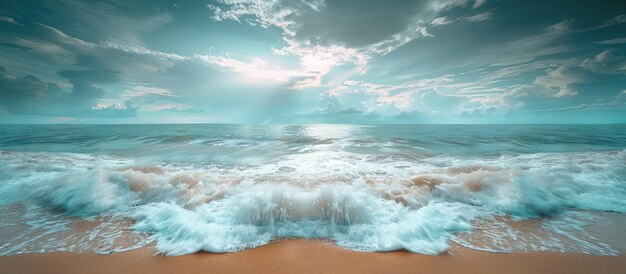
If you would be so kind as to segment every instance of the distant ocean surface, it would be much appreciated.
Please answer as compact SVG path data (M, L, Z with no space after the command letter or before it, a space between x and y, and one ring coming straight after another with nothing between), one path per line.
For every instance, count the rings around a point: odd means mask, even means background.
M62 251L108 253L124 251L155 243L158 251L168 255L178 255L196 252L234 252L267 244L285 237L326 239L345 248L363 251L405 250L426 254L441 254L454 244L492 252L518 252L549 251L615 255L626 250L626 125L265 125L198 125L0 125L0 255Z

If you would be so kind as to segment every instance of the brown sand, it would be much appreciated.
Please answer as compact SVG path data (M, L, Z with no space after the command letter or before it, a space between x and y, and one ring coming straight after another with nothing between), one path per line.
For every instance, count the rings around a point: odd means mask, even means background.
M299 240L285 240L273 244L236 253L222 254L201 253L175 257L153 256L154 251L148 248L110 255L66 253L54 253L19 255L0 257L0 273L62 273L66 274L77 273L256 273L626 273L626 256L622 255L615 257L578 254L548 253L530 253L498 254L476 251L456 246L447 254L436 256L419 255L406 252L368 253L356 252L340 248L326 242Z

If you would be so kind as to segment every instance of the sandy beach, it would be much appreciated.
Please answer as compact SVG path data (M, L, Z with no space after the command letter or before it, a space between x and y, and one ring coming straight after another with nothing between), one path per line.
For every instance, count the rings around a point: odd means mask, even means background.
M407 252L366 253L347 250L322 241L294 240L285 240L269 245L236 253L218 254L201 253L175 257L155 256L153 249L147 248L110 255L67 253L53 253L18 255L0 257L0 266L3 273L66 273L223 273L623 273L626 268L626 256L599 256L570 253L529 253L497 254L478 251L456 246L447 253L437 256L420 255Z

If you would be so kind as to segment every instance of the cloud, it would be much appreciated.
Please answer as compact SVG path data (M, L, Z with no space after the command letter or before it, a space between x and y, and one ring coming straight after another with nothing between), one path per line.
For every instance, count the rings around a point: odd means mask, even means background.
M526 110L526 112L552 112L563 111L580 110L587 111L592 110L615 109L626 109L626 90L624 90L616 95L616 96L607 101L601 98L599 102L593 102L563 107L557 108L548 108L534 109Z
M315 107L308 111L296 114L297 116L308 117L328 117L339 116L352 115L363 114L364 112L360 110L353 106L347 106L342 103L337 97L333 96L324 96L322 101L326 102L326 105L319 107Z
M585 59L581 62L562 65L554 69L547 70L547 75L537 77L534 81L534 84L550 89L555 89L559 91L553 96L557 97L572 96L579 94L572 87L573 84L584 83L593 77L590 72L602 74L622 74L626 73L626 57L622 56L616 55L611 51L607 50L600 53L594 57Z
M66 41L72 42L73 44L89 48L95 48L99 47L105 49L112 49L135 54L142 55L146 55L153 56L159 58L177 60L185 60L190 59L189 57L177 54L157 51L147 49L142 46L133 46L112 41L108 40L97 43L88 42L75 37L69 35L60 30L53 27L42 24L38 24L43 27L48 29L55 34L60 37L60 42Z
M202 108L196 108L188 106L173 106L173 107L162 109L163 110L169 111L171 112L190 113L205 113L210 112L209 110Z
M559 35L565 34L571 31L573 21L571 20L565 20L550 26L546 29L548 33Z
M493 14L492 12L484 12L482 13L477 14L470 16L465 16L459 17L455 19L451 19L447 17L437 17L430 22L430 25L435 26L441 26L450 24L456 22L480 22L489 20Z
M204 9L205 2L180 3L175 9L169 1L136 2L115 0L83 2L60 0L52 4L41 0L17 1L1 13L0 58L11 73L2 72L2 85L0 107L4 112L79 117L129 117L141 112L159 112L138 117L177 116L209 110L233 122L267 121L279 116L306 121L353 121L368 122L367 117L379 122L388 119L420 119L426 117L477 117L505 115L533 110L552 109L608 104L615 89L623 90L625 68L621 36L614 33L626 20L602 5L586 12L581 3L541 3L542 9L531 9L539 3L498 2L479 0L373 1L270 0L266 1L238 0L217 0ZM558 20L540 11L562 7ZM319 94L335 96L337 101L315 101ZM532 17L525 25L518 22Z
M0 16L0 22L3 22L16 25L20 25L21 27L21 24L17 22L14 18L5 16Z
M485 21L490 19L493 13L491 12L483 12L485 13L481 13L474 15L466 17L464 17L460 18L464 21L474 22L478 22Z
M435 26L446 25L451 23L454 22L450 20L445 17L437 17L431 21L431 25Z
M178 63L186 67L189 63L202 64L193 68L203 80L202 87L206 88L207 82L216 71L209 68L195 57L147 49L142 46L132 46L108 40L96 43L86 41L70 35L59 29L40 23L26 23L21 31L1 36L0 41L10 41L12 45L23 44L23 50L29 51L28 55L9 55L8 60L15 58L17 62L7 62L13 69L29 65L17 63L31 60L34 65L44 62L48 65L39 71L37 66L28 68L27 73L37 75L43 75L48 82L52 81L66 94L74 94L73 98L86 98L72 107L57 107L61 102L39 99L35 101L41 106L35 106L34 102L22 110L12 108L11 113L46 115L63 115L75 117L135 117L140 107L142 111L149 111L151 105L164 103L175 98L178 102L187 100L172 92L172 88L182 90L190 94L190 75L169 73L168 69ZM165 111L199 113L201 108L184 107L180 104L170 110L162 109ZM132 85L136 87L119 92L108 92L104 89L112 86L116 89ZM73 100L67 100L69 104L73 104ZM60 70L54 74L55 68ZM177 85L177 81L183 83Z
M496 116L507 115L521 109L526 106L529 101L536 101L557 100L554 95L554 92L536 85L525 84L512 87L504 92L491 95L475 97L472 98L461 106L459 111L456 115L460 117L477 118L489 116Z
M114 43L108 40L101 43L92 43L70 35L59 29L40 23L25 22L25 26L18 31L9 29L5 30L0 37L0 45L12 47L13 49L4 48L3 51L8 51L3 60L6 67L23 68L17 72L24 74L47 75L47 81L56 81L63 85L63 79L50 77L51 71L72 69L77 66L91 70L90 66L97 66L101 70L119 71L119 82L152 82L167 78L162 74L168 66L172 66L174 62L187 60L187 56L156 51L138 47L125 46L120 43ZM28 54L18 54L15 49L28 52ZM39 65L45 63L45 68ZM160 73L160 77L154 77Z
M576 31L581 32L585 32L590 31L611 27L625 23L626 23L626 14L622 14L605 21L597 25L591 27L578 30Z
M394 34L402 32L411 24L413 17L423 9L426 8L426 4L419 1L402 0L391 3L385 3L378 1L362 2L357 5L341 1L233 1L223 0L220 7L209 3L208 7L214 12L213 19L218 21L225 20L234 20L251 24L257 24L264 27L275 26L284 30L286 36L293 38L299 42L325 46L336 44L354 48L369 45L389 38ZM357 31L363 29L368 31Z
M473 5L473 6L471 7L476 8L483 6L486 2L486 0L476 0Z
M408 109L413 101L412 94L411 92L400 92L400 93L393 95L382 95L377 99L377 103L381 104L382 105L393 105L399 109L404 109L402 110Z
M523 72L529 74L539 68L553 66L552 68L545 70L546 74L534 78L533 84L525 84L516 86L509 90L499 94L474 96L468 103L461 107L459 116L468 117L479 117L499 115L505 115L514 111L539 112L543 110L558 111L572 110L618 108L622 106L622 99L605 102L580 103L581 100L591 100L585 98L594 98L594 100L604 100L603 95L593 95L589 97L590 91L585 91L581 96L575 86L592 83L614 78L605 78L614 75L624 74L626 70L626 57L617 54L613 51L606 50L592 57L584 59L576 58L561 61L549 60L512 66L498 72L498 78L518 76Z
M217 4L210 4L206 6L213 12L212 19L216 21L231 20L252 25L258 25L265 28L274 27L281 29L287 46L273 51L276 55L293 55L298 57L306 78L295 83L293 87L298 89L321 86L324 75L328 74L333 67L346 64L353 64L356 68L351 72L356 74L365 73L368 60L375 56L387 54L417 38L434 37L425 26L434 19L438 13L457 7L465 6L470 2L465 0L444 0L418 1L404 0L391 3L376 1L361 2L357 5L342 1L282 1L222 0ZM484 13L467 18L472 21L480 21L488 19L491 13ZM476 8L485 1L476 1Z
M176 103L168 102L157 102L153 103L149 103L143 104L140 107L142 111L164 111L184 113L206 113L211 111L204 108L200 108L185 104ZM101 100L103 101L102 105L108 105L117 104L117 103L106 100Z
M342 9L348 7L333 7L334 3L288 1L223 1L224 9L212 4L207 5L214 13L212 18L217 21L228 20L243 21L249 24L257 24L263 27L273 26L282 29L286 47L272 49L275 55L293 55L298 57L301 67L300 71L293 71L275 70L267 74L268 78L278 78L282 81L286 81L286 78L301 78L291 87L298 89L321 86L322 78L334 67L348 63L352 63L357 66L357 72L362 72L368 57L355 49L338 42L335 38L343 38L347 35L354 35L344 23L337 23L331 29L329 20L342 20ZM266 69L258 70L264 64L256 63L253 68L245 69L257 75L262 75ZM242 69L246 64L234 64L230 65L225 62L211 58L210 62L218 63ZM339 31L339 34L327 33L334 31ZM358 34L355 38L366 37ZM243 19L247 16L254 16L251 18ZM324 33L316 33L322 29ZM333 6L330 11L328 6ZM353 20L361 20L354 17ZM338 13L333 15L328 13Z
M393 115L389 118L395 119L402 120L412 120L424 116L424 113L417 111L402 111L399 114Z
M140 108L135 107L131 102L127 101L122 105L112 105L104 107L93 107L89 113L85 113L83 117L88 117L109 118L124 118L133 117L137 116L137 110Z
M471 2L473 1L465 0L433 0L435 1L430 1L427 5L434 10L439 12L440 11L445 11L456 7L465 6ZM478 2L480 2L480 0L476 1L474 5Z
M293 78L311 76L310 72L302 70L290 70L282 69L277 66L272 66L264 59L253 57L247 62L228 57L196 54L194 57L199 59L206 63L216 65L220 67L229 69L241 75L257 84L280 83L285 83L289 81Z
M353 105L348 105L339 98L331 95L322 95L321 98L322 106L317 106L309 110L309 111L296 113L296 116L306 118L309 120L313 119L317 122L360 122L394 123L401 121L416 121L424 117L424 113L417 111L395 111L385 114L384 113L384 108L382 113L374 110L364 110Z
M189 57L177 54L171 53L167 53L158 51L150 50L140 46L132 46L120 44L112 41L103 41L99 46L107 48L120 50L125 52L138 54L143 55L149 55L154 56L160 58L178 60L184 60L189 59Z
M600 53L593 58L586 59L581 63L581 67L593 72L611 74L622 74L626 73L626 57L624 56L616 55L613 51L607 50Z
M330 72L334 67L350 63L356 66L353 72L361 73L367 70L365 66L367 62L368 56L354 49L336 45L330 46L303 46L299 43L294 41L288 41L288 46L278 49L273 49L274 55L294 55L299 57L299 62L301 66L301 75L303 79L296 82L293 87L297 89L320 86L322 83L322 78Z
M455 92L468 87L460 84L454 84L454 75L444 75L439 77L414 80L395 85L383 84L361 81L347 80L326 90L329 95L341 98L345 101L356 102L364 106L365 113L376 113L383 117L391 119L402 118L396 116L403 112L409 113L415 111L425 115L439 115L450 116L457 110L457 106L468 100L469 96L461 94L454 94ZM448 93L438 92L445 89ZM470 85L475 85L472 83L466 83Z
M129 108L126 106L131 103L137 106L136 109L141 109L141 111L167 111L176 112L197 113L206 112L206 110L201 108L197 108L184 104L169 101L175 99L179 100L184 99L179 95L174 93L169 89L161 87L139 86L135 86L122 92L117 99L99 99L95 108L100 109L106 108L119 109Z
M571 85L584 82L585 73L579 68L566 66L561 66L556 69L551 69L547 71L547 75L538 77L534 79L534 84L544 87L548 89L556 89L559 91L554 96L556 97L573 96L578 94L578 92L572 89Z
M619 38L606 40L595 42L596 44L613 45L622 44L626 43L626 37L622 37L624 38Z
M104 36L108 40L118 43L136 46L143 46L141 35L156 29L172 20L172 16L160 10L157 6L162 4L157 2L149 3L142 3L130 1L82 1L60 0L51 5L48 1L38 0L31 1L19 1L8 7L6 11L45 25L56 27L62 27L65 31L76 37L80 37L84 40L96 43L101 42ZM33 12L33 7L37 7L37 12Z
M497 106L481 105L479 106L472 107L466 108L464 108L456 114L456 115L460 117L473 118L480 118L490 116L501 115L504 113L508 113L508 108L506 112L502 112Z
M293 89L301 89L311 87L316 87L322 85L322 77L330 72L333 67L349 63L353 63L358 65L357 69L362 71L366 68L362 67L366 62L365 56L359 53L355 50L339 46L321 47L322 46L308 47L302 47L296 43L290 43L289 46L278 49L272 49L273 55L294 55L299 56L299 62L301 66L299 69L283 69L276 65L272 65L269 61L262 58L255 57L251 57L249 61L244 61L236 59L230 56L220 56L196 54L192 57L201 60L206 63L215 65L229 69L239 74L252 81L257 80L256 84L285 83L290 82Z
M135 116L137 109L128 103L121 107L95 108L96 99L100 98L106 94L104 90L93 86L91 81L102 81L111 80L106 76L88 71L87 72L67 71L63 73L70 78L74 85L71 91L63 91L56 83L45 83L41 81L35 76L29 75L22 77L17 77L7 74L3 67L0 71L0 103L10 114L22 114L52 116L91 117L113 117L118 118Z
M136 97L155 96L160 96L173 97L177 96L168 89L167 88L153 87L140 86L136 86L131 89L125 91L119 96L123 99L131 99Z
M375 102L382 106L389 105L401 110L406 110L411 107L412 101L414 103L413 94L433 90L450 83L454 81L451 75L445 75L440 77L423 79L411 81L398 85L386 85L368 82L348 80L327 90L329 94L335 96L340 96L348 94L353 94L362 93L376 96Z
M622 14L608 20L603 23L600 27L605 27L612 26L620 24L626 23L626 14Z

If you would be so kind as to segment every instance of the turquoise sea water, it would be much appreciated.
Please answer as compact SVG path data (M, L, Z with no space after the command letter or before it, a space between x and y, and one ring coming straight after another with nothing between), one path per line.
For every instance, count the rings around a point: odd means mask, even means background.
M200 251L231 252L262 245L283 237L324 238L350 249L369 251L405 250L427 254L438 254L447 250L452 243L494 252L537 251L559 251L612 255L625 251L625 236L619 229L626 221L626 125L277 125L267 126L233 125L0 125L0 203L3 207L0 241L0 254L58 251L115 252L139 247L156 240L159 252L176 255Z

